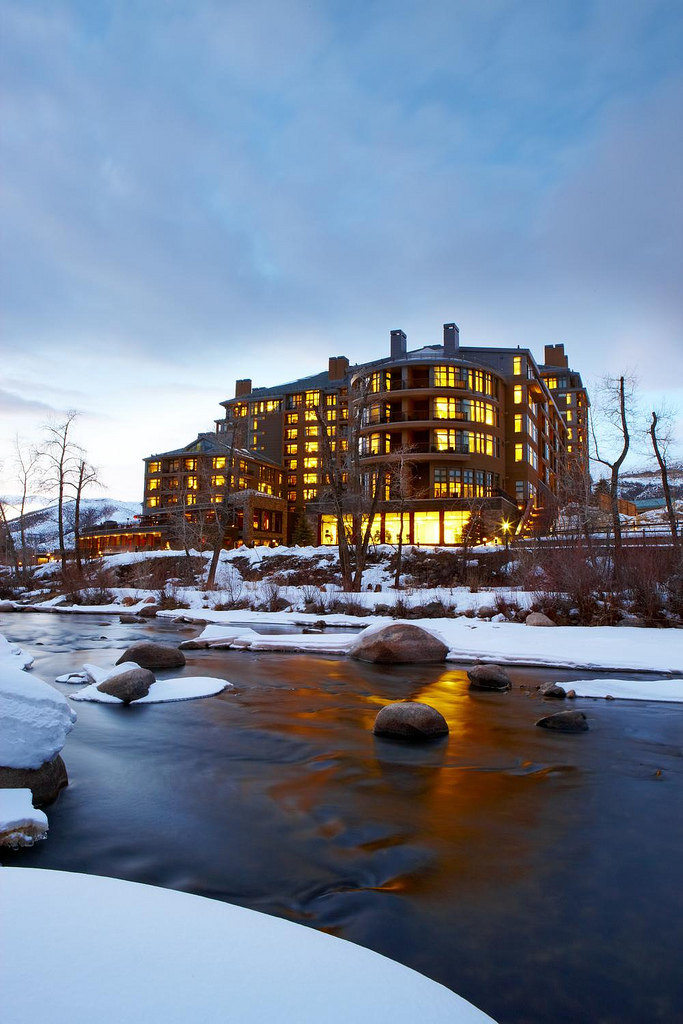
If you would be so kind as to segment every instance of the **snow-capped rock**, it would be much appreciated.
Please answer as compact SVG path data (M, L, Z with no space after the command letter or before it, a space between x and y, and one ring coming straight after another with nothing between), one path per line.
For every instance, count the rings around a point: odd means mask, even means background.
M5 767L35 769L54 758L60 752L77 716L66 699L46 682L21 670L14 655L0 652L0 716L2 723L0 734L0 765Z

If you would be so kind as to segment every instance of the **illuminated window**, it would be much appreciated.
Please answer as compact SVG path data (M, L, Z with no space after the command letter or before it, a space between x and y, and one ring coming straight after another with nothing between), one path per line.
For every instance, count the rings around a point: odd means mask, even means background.
M515 414L514 419L514 432L518 433L522 432L523 428L523 423L524 417L520 414Z
M515 462L522 462L524 459L524 444L515 444L514 449L514 456Z
M159 506L159 496L152 496L147 499L147 507L154 508Z
M292 490L288 491L288 501L292 502L296 502L297 498L297 494L296 490Z
M186 483L188 490L196 490L198 486L198 480L196 476L188 476Z
M472 400L468 403L469 407L469 419L476 422L485 423L489 425L496 425L496 411L494 407L491 403L478 400Z
M297 427L289 427L286 431L286 436L287 440L295 440L297 437Z
M522 365L522 357L513 357L513 375L518 375L522 374L523 370Z
M328 406L336 406L337 402L337 398L336 394L326 394L325 399L325 404Z
M320 405L320 390L313 390L305 392L305 404L307 408L313 408Z
M197 504L197 496L193 494L188 494L185 499L185 504L188 506Z
M265 409L266 413L280 412L281 406L281 400L270 400L265 403Z
M493 380L492 375L484 371L478 370L468 370L468 384L469 390L489 395L493 395Z
M306 421L315 423L317 420L316 413L315 409L311 408L307 408L305 412L304 417Z
M296 475L289 475L288 478L288 487L292 488L297 486L297 480L298 479Z
M455 451L460 432L453 430L434 430L434 447L436 451Z
M307 455L319 452L319 441L315 440L306 440L305 447L305 451Z
M290 470L296 470L298 465L298 460L296 459L291 459L287 460L287 468Z
M333 408L326 411L326 418L328 422L333 422L336 418L336 409Z
M318 483L318 476L317 472L308 472L303 474L303 481L304 485L313 485Z
M552 390L557 389L558 385L558 381L556 377L548 377L546 381L548 388Z
M286 454L293 455L297 453L298 447L296 443L288 443L285 447Z
M154 491L159 489L160 483L159 479L149 479L147 485L149 491Z
M150 462L148 466L148 471L150 474L159 473L161 470L161 463L157 461L155 462Z
M460 494L461 484L461 473L458 467L435 467L434 472L434 486L433 491L434 497L452 497Z
M566 414L566 421L568 422L572 422L573 420L573 415L572 411L567 411Z
M458 400L451 398L447 398L443 397L434 399L433 408L433 418L438 419L454 419L458 418L462 419L462 415L458 408Z
M317 490L318 489L314 488L303 489L303 501L306 502L315 500L317 496Z
M179 489L180 483L179 478L173 477L168 480L166 485L168 489Z
M213 489L225 487L226 479L224 475L215 475L211 477L211 485Z
M306 438L314 438L318 436L320 431L319 425L315 424L307 424L305 430L305 434Z
M213 469L224 469L226 465L226 457L217 457L213 459Z
M210 499L211 503L216 504L223 503L224 499L224 494L218 494L216 495L211 495Z
M513 400L514 404L521 404L523 401L524 388L520 385L516 385L513 390Z
M435 366L433 372L433 383L435 387L452 388L463 385L458 368L451 366Z
M303 461L303 465L304 469L317 469L319 461L317 457L306 457Z
M470 513L462 511L446 511L444 514L444 544L456 544L461 543L464 529L470 518Z
M233 415L236 417L243 417L247 415L248 411L248 406L245 404L240 404L233 407Z
M440 518L438 512L416 512L414 515L414 543L418 545L422 544L431 545L438 545L440 542Z

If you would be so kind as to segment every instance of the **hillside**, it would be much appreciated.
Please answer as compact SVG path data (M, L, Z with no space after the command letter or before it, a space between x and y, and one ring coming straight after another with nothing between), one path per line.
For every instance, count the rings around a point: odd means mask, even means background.
M141 513L141 504L136 502L127 502L104 498L89 499L85 498L81 500L80 524L82 529L109 520L119 523L126 523ZM27 545L37 550L52 550L58 543L58 509L57 504L26 513L23 518ZM68 547L73 541L73 532L76 502L72 500L64 503L65 540ZM16 544L20 541L21 517L10 520L10 528Z

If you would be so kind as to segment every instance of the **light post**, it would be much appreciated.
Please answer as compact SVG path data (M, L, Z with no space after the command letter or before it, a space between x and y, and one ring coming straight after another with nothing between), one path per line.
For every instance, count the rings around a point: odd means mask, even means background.
M510 521L504 518L501 523L501 528L503 532L506 552L509 550L509 537L512 525Z

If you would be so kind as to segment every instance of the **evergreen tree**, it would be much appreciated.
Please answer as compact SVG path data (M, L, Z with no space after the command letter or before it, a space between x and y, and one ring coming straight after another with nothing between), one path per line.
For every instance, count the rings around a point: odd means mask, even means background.
M292 544L296 546L308 547L315 545L315 540L313 530L302 506L297 506L294 515L294 525L292 537Z

